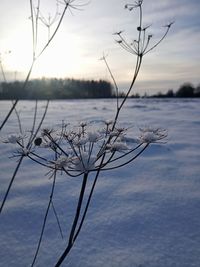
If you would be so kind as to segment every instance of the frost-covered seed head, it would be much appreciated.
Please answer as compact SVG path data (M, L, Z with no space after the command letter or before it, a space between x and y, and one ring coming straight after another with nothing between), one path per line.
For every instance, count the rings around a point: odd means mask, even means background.
M17 154L21 156L28 156L31 151L30 150L30 149L20 147L17 151Z
M126 129L122 127L118 128L116 128L116 130L118 133L122 133L126 131Z
M127 130L123 128L118 128L114 129L114 130L110 132L110 137L118 137L122 135L122 134Z
M127 145L125 143L121 142L115 142L115 143L107 145L107 149L108 149L112 152L122 152L129 149Z
M15 144L21 141L23 138L22 136L14 134L9 135L6 139L5 139L1 142L6 143L8 143Z
M80 121L80 126L83 128L87 126L87 122L82 121L81 123Z
M72 140L73 144L73 145L78 146L83 146L84 145L88 142L88 138L82 137L80 138L76 138Z
M157 128L153 128L147 127L149 128L140 129L142 133L141 132L140 139L141 143L153 143L161 140L167 137L167 135L166 130L164 130Z
M54 165L56 169L61 169L68 166L70 162L70 158L65 156L61 156L55 161L53 161L53 165Z
M114 130L115 131L113 131L109 133L110 137L115 137L119 135L119 133L118 132Z
M111 120L107 120L106 119L105 124L108 126L113 124L113 121Z
M93 131L87 133L88 141L92 143L94 143L98 141L101 137L102 136L98 133L100 132L95 131L91 132Z
M80 158L78 157L74 157L72 160L72 168L77 171L79 172L83 172L86 173L94 169L95 169L95 165L96 157L90 155L86 152L84 152L82 153Z
M142 132L151 132L156 133L162 130L159 128L152 127L150 126L146 126L148 127L140 128L141 133Z

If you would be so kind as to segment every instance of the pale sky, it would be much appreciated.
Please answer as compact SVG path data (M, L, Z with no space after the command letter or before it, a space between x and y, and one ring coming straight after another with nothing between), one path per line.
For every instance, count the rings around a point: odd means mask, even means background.
M44 53L35 64L31 78L40 77L99 79L111 80L109 74L104 63L98 59L104 54L108 55L107 59L118 84L121 89L125 89L129 85L134 68L135 57L124 50L115 42L115 37L113 33L120 30L124 30L124 35L131 43L136 37L136 29L138 25L138 14L136 10L131 12L124 8L127 0L91 0L88 4L82 8L82 11L74 10L72 12L67 11L65 18L54 40ZM149 54L144 57L143 64L134 90L142 94L146 92L150 94L157 91L165 92L169 89L177 90L179 86L185 82L192 82L195 86L200 83L200 54L199 50L200 36L200 0L164 0L160 1L156 0L144 0L143 6L144 16L144 26L150 24L152 25L149 31L153 36L152 42L157 40L161 36L165 29L163 25L175 20L169 34L162 44ZM30 14L29 0L0 0L0 47L1 59L6 76L8 80L20 79L24 78L31 62L32 50L32 38ZM47 18L50 13L52 17L56 8L56 0L41 0L41 14ZM47 39L47 28L43 25L39 23L39 42L40 47ZM75 0L74 4L84 3L88 0ZM134 0L128 0L128 3L134 3ZM2 75L0 72L0 80L2 80ZM8 55L7 51L12 51Z

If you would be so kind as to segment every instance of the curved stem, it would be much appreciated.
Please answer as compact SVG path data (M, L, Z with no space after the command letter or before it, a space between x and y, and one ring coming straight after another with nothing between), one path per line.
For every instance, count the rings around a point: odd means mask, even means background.
M167 35L169 31L171 26L168 26L166 31L160 40L154 45L152 47L145 51L144 55L148 53L158 46L165 38Z
M124 166L128 164L134 160L140 155L145 151L143 150L147 150L146 149L149 145L149 143L148 143L137 153L139 154L137 154L129 160L124 163L123 163L119 165L113 166L115 167L102 168L102 171L106 171L116 169Z

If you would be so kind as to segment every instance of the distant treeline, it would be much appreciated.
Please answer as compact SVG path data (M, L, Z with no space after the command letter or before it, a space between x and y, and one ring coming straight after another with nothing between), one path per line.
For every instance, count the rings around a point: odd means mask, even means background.
M173 97L200 97L200 84L196 87L194 87L191 83L187 82L189 83L185 83L179 87L179 89L175 92L171 89L165 94L164 94L160 92L159 93L152 96L150 97L158 97L162 98L164 97L168 98Z
M115 97L115 93L112 85L110 82L103 80L96 81L92 80L66 79L60 79L52 78L50 79L45 78L39 79L30 80L24 89L23 82L19 81L11 82L4 82L0 83L0 100L23 99L27 100L32 99L66 99L89 98L108 98ZM200 97L200 84L196 87L189 82L182 84L176 92L172 89L168 90L167 93L159 93L152 95L147 95L146 93L143 97L169 98L174 97ZM138 94L134 94L129 97L136 98L142 97ZM124 92L120 92L118 97L124 97Z
M111 83L103 80L96 81L92 80L87 80L65 79L48 79L45 78L41 79L30 80L25 88L23 86L23 82L19 81L11 82L2 82L0 85L0 99L4 100L13 99L61 99L84 98L109 98L114 96L113 89Z

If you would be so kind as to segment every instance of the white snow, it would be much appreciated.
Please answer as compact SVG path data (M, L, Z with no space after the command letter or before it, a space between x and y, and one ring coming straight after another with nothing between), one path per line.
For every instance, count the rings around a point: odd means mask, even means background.
M101 173L98 181L87 217L80 234L69 256L61 266L66 267L200 267L200 100L196 99L129 99L120 117L120 126L129 129L130 134L127 138L134 138L140 134L140 128L151 127L166 129L169 133L165 144L153 144L138 158L127 166L116 170ZM0 217L0 267L27 267L31 264L37 244L42 225L43 218L51 190L52 180L44 175L49 171L25 158L14 183L3 211ZM54 101L50 103L49 109L43 127L59 127L63 120L67 123L80 125L82 121L87 121L92 126L113 119L115 105L112 99L108 100L86 100ZM58 176L54 198L54 202L65 237L67 237L81 184L81 177L73 178L68 177L63 173ZM51 209L48 217L48 221L39 255L35 267L53 267L66 245L66 240L61 239L55 217ZM17 162L18 158L9 158L13 153L15 145L1 142L0 147L0 202L2 200ZM31 129L34 107L34 101L21 101L18 107L23 124L24 131ZM19 131L14 113L1 133L0 138L17 135ZM0 122L12 104L3 100L0 104ZM39 101L40 119L45 106L45 101ZM88 183L92 183L92 176Z

